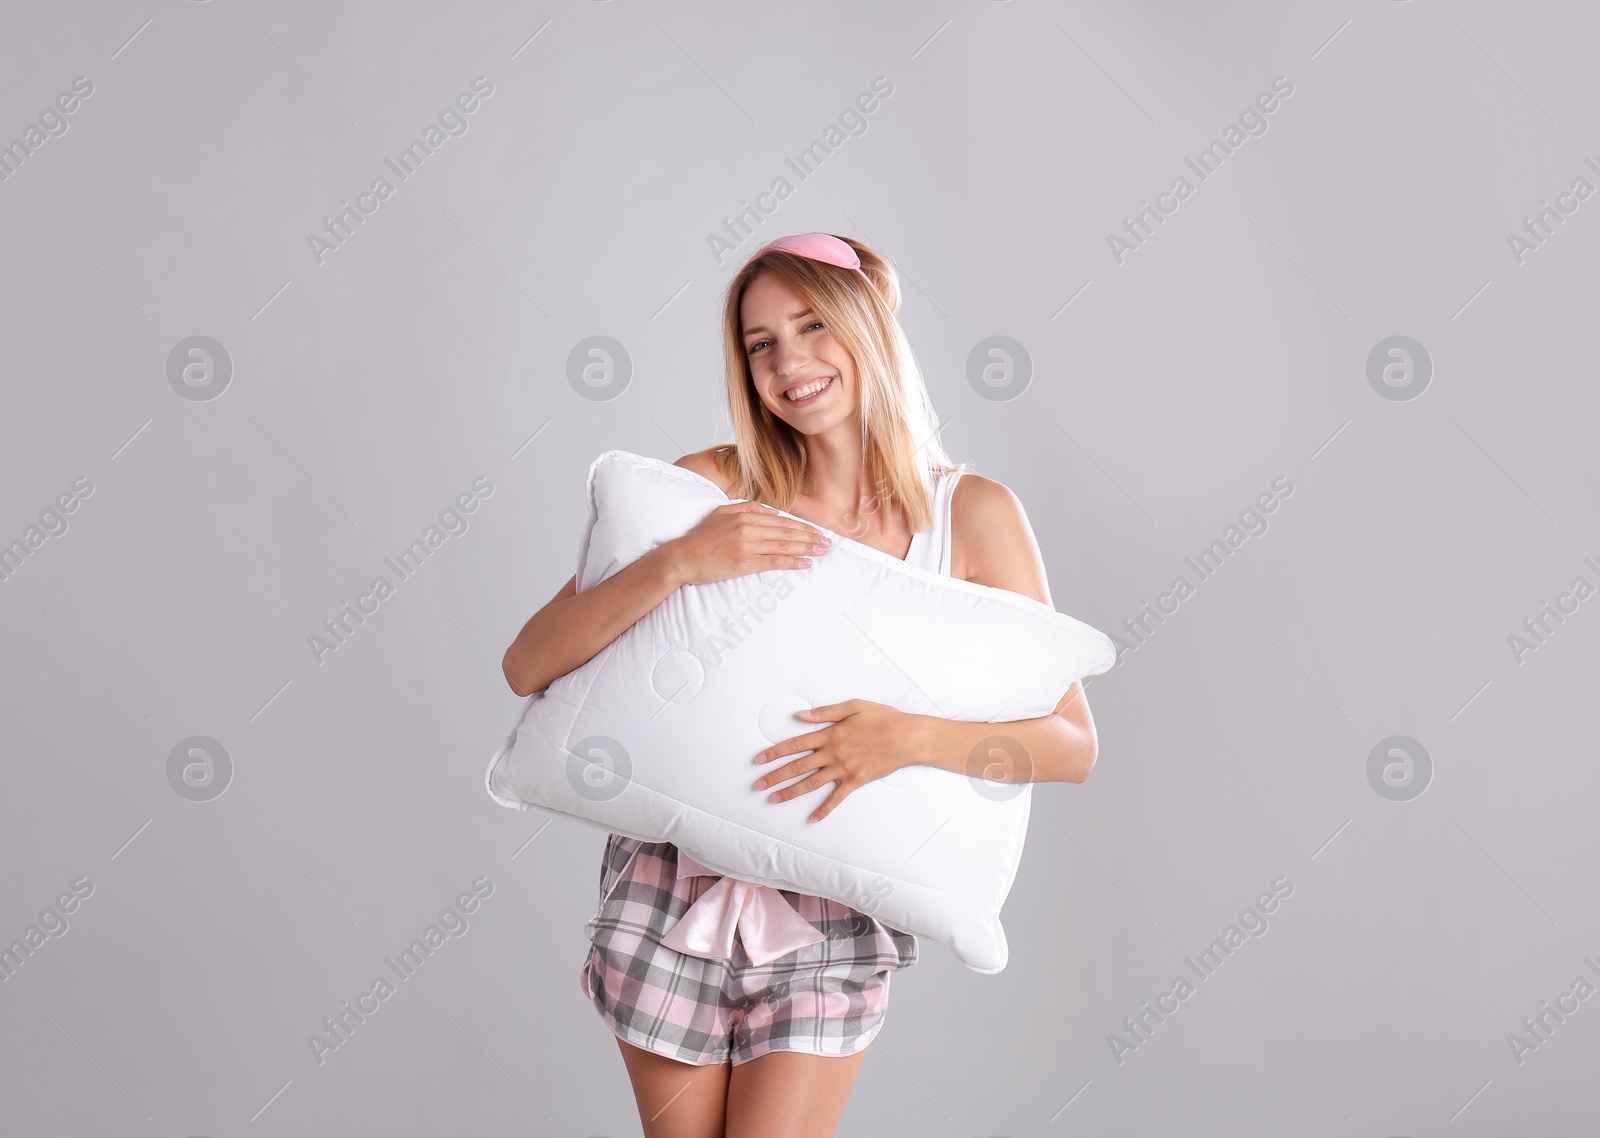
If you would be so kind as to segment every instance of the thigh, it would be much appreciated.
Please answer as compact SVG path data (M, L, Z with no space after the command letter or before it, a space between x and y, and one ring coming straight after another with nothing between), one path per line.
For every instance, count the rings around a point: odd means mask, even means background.
M727 1093L725 1138L832 1138L867 1052L863 1049L853 1054L836 1057L789 1051L773 1051L732 1067Z
M723 1138L725 1110L730 1064L697 1065L683 1062L634 1046L619 1038L618 1043L633 1086L645 1138Z

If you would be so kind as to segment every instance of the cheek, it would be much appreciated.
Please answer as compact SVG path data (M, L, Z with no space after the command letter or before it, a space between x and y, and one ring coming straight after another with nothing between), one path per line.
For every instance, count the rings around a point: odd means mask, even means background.
M775 414L779 413L784 402L780 399L774 399L768 394L766 388L758 377L756 389L756 395L759 402Z

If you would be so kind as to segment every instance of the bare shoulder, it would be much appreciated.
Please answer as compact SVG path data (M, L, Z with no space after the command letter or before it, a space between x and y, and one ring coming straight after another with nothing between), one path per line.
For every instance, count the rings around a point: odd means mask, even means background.
M1052 606L1042 557L1022 503L1006 484L968 471L958 481L951 500L952 576L1018 593Z
M1019 499L1005 484L972 472L965 472L958 481L951 500L952 532L958 546L965 554L968 565L980 564L984 550L998 546L1003 551L1020 545L1026 547L1033 544L1031 527Z
M732 469L733 464L732 447L725 445L718 445L680 457L673 465L688 469L711 481L731 497L733 484Z

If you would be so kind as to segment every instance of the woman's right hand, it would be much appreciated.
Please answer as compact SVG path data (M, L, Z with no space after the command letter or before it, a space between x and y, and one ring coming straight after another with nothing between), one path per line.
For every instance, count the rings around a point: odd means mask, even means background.
M806 568L812 564L811 558L827 551L830 541L820 529L757 502L744 501L718 506L690 531L657 547L671 559L679 584L704 584L767 570Z

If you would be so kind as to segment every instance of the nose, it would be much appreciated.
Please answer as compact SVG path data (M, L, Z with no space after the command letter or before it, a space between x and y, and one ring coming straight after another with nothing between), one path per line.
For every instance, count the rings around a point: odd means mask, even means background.
M804 364L808 362L810 357L799 344L798 340L791 338L774 340L771 350L773 357L774 370L779 377L784 379L802 373Z

